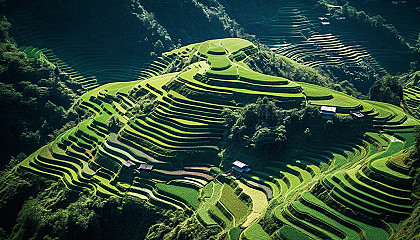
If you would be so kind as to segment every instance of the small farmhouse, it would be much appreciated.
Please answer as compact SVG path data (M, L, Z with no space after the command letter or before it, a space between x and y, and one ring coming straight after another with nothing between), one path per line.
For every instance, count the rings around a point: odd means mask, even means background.
M240 177L244 174L249 172L251 170L248 165L240 161L237 160L233 162L233 165L231 170L231 174L236 177Z
M129 160L128 160L122 164L124 165L124 166L129 168L136 165L135 164L135 163Z
M322 106L321 109L321 116L323 119L327 119L329 120L333 119L336 114L336 107L334 107Z
M141 172L148 172L148 173L152 171L153 167L153 165L145 164L140 164L139 168L137 169Z

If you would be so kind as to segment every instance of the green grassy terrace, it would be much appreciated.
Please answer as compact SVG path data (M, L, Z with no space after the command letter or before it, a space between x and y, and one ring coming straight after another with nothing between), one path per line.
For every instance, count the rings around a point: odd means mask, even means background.
M247 58L258 51L256 46L246 40L230 38L212 40L187 46L165 53L151 68L151 74L130 82L114 82L92 88L79 99L78 105L93 114L83 121L31 155L19 165L19 170L28 171L62 181L68 188L102 196L134 196L160 208L178 209L186 212L205 227L217 227L226 239L387 239L393 236L391 225L408 216L412 210L409 186L412 180L401 157L406 149L415 144L411 133L420 122L410 114L415 115L419 92L418 88L406 89L404 95L407 111L394 105L357 99L340 92L311 84L254 72L247 64ZM324 106L335 106L339 116L349 116L349 111L358 110L365 114L366 127L362 135L337 137L336 141L313 139L287 160L281 161L275 156L261 167L238 179L224 175L218 155L225 130L223 114L224 108L237 109L261 97L268 97L287 110L301 105ZM162 75L161 71L170 62L163 59L187 59L192 63L180 71ZM45 55L33 47L23 49L30 58L41 58ZM152 171L139 169L140 164L152 164ZM346 47L335 41L331 47ZM321 119L313 119L314 124L323 124ZM268 220L272 223L268 229L264 222ZM316 41L324 41L321 35Z

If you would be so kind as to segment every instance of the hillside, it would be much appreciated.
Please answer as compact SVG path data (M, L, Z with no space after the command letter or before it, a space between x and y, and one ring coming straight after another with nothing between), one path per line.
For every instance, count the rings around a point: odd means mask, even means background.
M273 239L419 239L420 201L420 29L417 23L420 17L420 4L416 1L289 0L275 1L161 0L64 1L0 0L0 126L0 239L217 239L230 240Z
M179 46L221 37L241 37L267 46L273 51L305 65L313 67L323 72L337 83L347 80L361 93L367 94L370 86L376 81L387 74L396 75L419 69L418 61L420 57L418 37L420 30L415 23L420 19L417 9L420 5L415 1L399 4L381 4L376 1L361 3L356 1L316 0L297 1L293 0L275 1L183 1L108 1L104 4L93 1L74 1L70 3L63 3L49 0L37 1L20 0L7 2L7 15L14 27L11 31L19 46L30 46L42 49L51 61L68 65L82 77L89 80L89 84L132 80L136 79L154 58L164 52Z
M410 196L412 177L407 166L408 150L415 142L412 132L420 122L396 106L379 102L360 100L337 91L303 82L297 82L254 72L247 66L248 58L259 51L252 43L242 39L218 39L190 45L163 54L160 64L173 58L181 58L188 64L180 71L137 81L109 83L85 93L77 104L94 114L34 153L12 169L14 173L29 172L62 182L66 188L81 192L85 195L104 198L129 199L134 198L157 208L180 210L187 219L184 226L173 230L156 226L156 231L149 232L148 239L175 238L203 238L211 236L228 236L233 239L279 238L294 239L294 235L308 238L355 239L363 237L370 239L380 234L382 240L392 237L397 223L410 215L412 208ZM259 147L249 148L231 147L235 142L235 136L224 137L224 129L242 124L247 129L253 121L257 121L254 134L251 138L252 144L274 144L274 156L261 157ZM19 238L41 234L42 226L26 228L26 224L37 220L27 216L16 225L11 236ZM233 161L239 158L253 169L239 178L227 174ZM320 118L319 106L333 106L337 108L337 119L327 121ZM296 123L269 121L280 111ZM356 121L349 116L350 111L359 111L366 116ZM231 127L228 123L228 108L237 119ZM144 169L145 164L154 166L151 171ZM296 111L306 117L295 118ZM236 137L241 137L241 132L236 132ZM250 104L256 102L255 110ZM212 230L203 232L203 227ZM22 209L19 216L27 210Z

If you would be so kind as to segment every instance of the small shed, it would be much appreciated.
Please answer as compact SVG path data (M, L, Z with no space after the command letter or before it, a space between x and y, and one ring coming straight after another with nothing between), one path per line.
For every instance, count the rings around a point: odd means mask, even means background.
M137 169L141 171L139 172L151 172L153 168L153 165L145 164L140 164L139 168Z
M322 106L321 109L321 117L324 119L333 119L336 114L336 107L334 107Z
M247 173L251 170L249 166L249 165L246 164L240 161L237 160L233 162L232 173L237 175L241 175L245 173Z
M122 164L124 165L124 166L129 168L136 165L135 164L135 163L129 160L128 160Z

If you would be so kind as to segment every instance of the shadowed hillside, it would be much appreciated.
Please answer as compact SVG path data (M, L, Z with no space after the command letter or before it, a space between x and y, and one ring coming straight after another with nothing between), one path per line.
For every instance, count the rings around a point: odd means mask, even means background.
M0 239L291 239L416 239L418 235L419 190L420 96L418 63L419 57L418 25L414 26L420 12L415 1L364 2L335 0L235 1L204 0L200 1L55 1L0 0L0 105L3 113L0 119L2 141L0 167Z
M162 58L169 62L174 58L187 64L179 71L130 82L109 83L85 93L76 104L94 114L35 152L11 170L21 175L28 172L62 182L66 189L81 192L90 198L119 199L134 198L160 209L171 209L179 211L189 225L180 231L176 238L206 238L212 235L220 236L239 227L240 239L301 236L309 238L357 238L364 236L369 239L378 234L384 239L393 236L392 224L397 223L410 215L412 210L410 195L412 178L405 160L411 157L408 149L416 143L412 133L419 122L396 106L379 102L360 100L337 91L311 84L263 74L252 71L247 64L258 51L255 45L246 40L227 38L189 45L163 54ZM41 226L32 231L24 226L34 217L24 218L20 217L10 236L42 236ZM249 164L252 170L241 177L228 169L236 158ZM164 229L158 224L155 231L146 237L150 239L173 238L176 229ZM336 106L337 116L332 120L324 120L319 113L319 106ZM356 121L349 114L356 111L366 116ZM190 232L191 228L212 230L203 232ZM26 208L21 208L20 216L26 214ZM50 236L58 236L53 231Z

